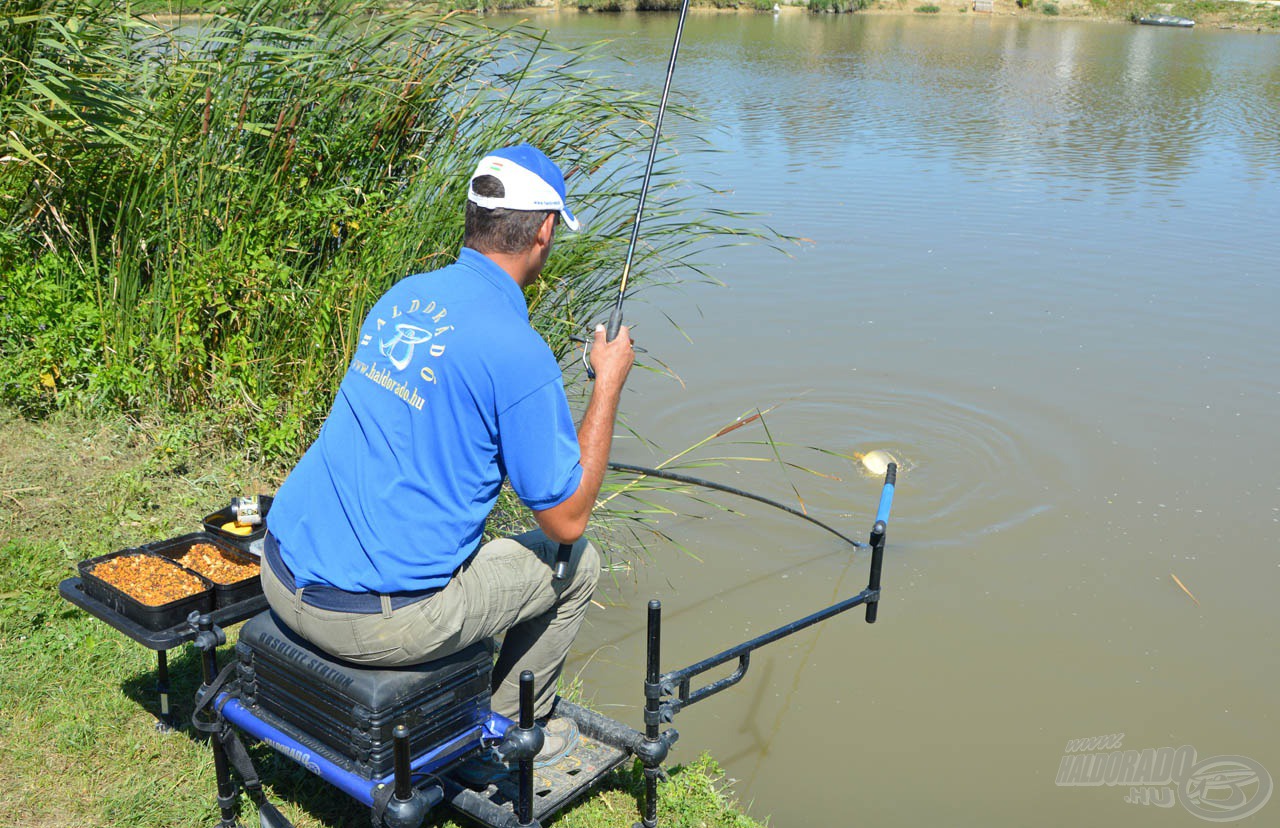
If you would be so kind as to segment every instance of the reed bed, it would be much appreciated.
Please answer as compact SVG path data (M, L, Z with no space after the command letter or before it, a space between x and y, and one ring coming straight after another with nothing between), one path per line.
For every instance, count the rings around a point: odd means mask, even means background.
M657 102L612 85L600 62L607 45L565 50L527 26L496 28L460 12L429 15L362 2L302 4L287 0L234 1L198 23L175 27L132 16L124 0L5 0L7 18L0 25L0 119L6 126L0 142L0 314L0 400L29 414L60 408L197 415L215 432L267 458L295 458L313 437L349 360L358 324L374 300L398 278L449 262L459 247L466 175L487 149L523 139L540 146L566 169L576 209L589 223L585 232L561 235L544 280L530 290L531 319L561 357L568 355L568 335L600 316L615 292ZM735 216L693 208L698 190L667 161L656 173L635 270L635 290L702 276L695 262L711 247L765 237Z

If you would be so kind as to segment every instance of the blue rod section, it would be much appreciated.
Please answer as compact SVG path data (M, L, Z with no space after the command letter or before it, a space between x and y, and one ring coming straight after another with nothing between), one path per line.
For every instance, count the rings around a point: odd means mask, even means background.
M224 718L237 727L264 742L275 750L336 787L362 804L373 807L373 791L379 784L393 784L393 774L378 780L366 779L343 768L271 724L260 719L236 699L222 692L215 703ZM478 726L413 760L411 767L414 773L432 772L480 745L485 728Z
M895 488L895 484L891 483L886 483L883 488L876 516L876 521L883 522L887 525L891 509Z

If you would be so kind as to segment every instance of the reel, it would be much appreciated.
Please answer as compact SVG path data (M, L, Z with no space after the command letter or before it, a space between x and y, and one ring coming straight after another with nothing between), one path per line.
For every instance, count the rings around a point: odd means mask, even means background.
M580 335L574 334L569 337L571 342L579 343L583 345L583 351L581 359L588 378L593 380L595 376L594 370L590 364L589 355L594 341L594 337L587 337ZM644 354L648 353L647 349L633 344L632 347L634 352L640 354Z

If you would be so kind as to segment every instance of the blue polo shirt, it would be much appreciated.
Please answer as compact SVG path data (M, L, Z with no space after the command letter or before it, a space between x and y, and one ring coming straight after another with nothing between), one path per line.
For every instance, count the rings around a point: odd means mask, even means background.
M325 584L352 592L389 593L440 587L475 549L505 477L527 507L540 511L560 504L575 492L582 476L579 445L562 384L560 368L547 345L530 326L525 299L513 278L482 254L464 247L456 264L401 280L378 301L362 324L357 349L319 436L281 486L270 509L269 525L299 586Z

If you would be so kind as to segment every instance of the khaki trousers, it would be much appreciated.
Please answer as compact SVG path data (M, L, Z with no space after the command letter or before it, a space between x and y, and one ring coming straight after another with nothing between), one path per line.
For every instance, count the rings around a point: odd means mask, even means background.
M480 640L506 633L493 675L492 710L514 719L518 711L518 678L525 668L534 673L535 717L549 716L564 661L582 622L599 577L600 561L597 549L583 538L574 544L567 579L553 582L552 569L559 546L539 531L485 543L440 593L394 610L384 597L382 613L361 614L318 609L303 602L301 590L288 591L266 564L262 569L263 588L270 606L285 625L322 650L338 658L361 666L390 667L421 663L445 657Z

